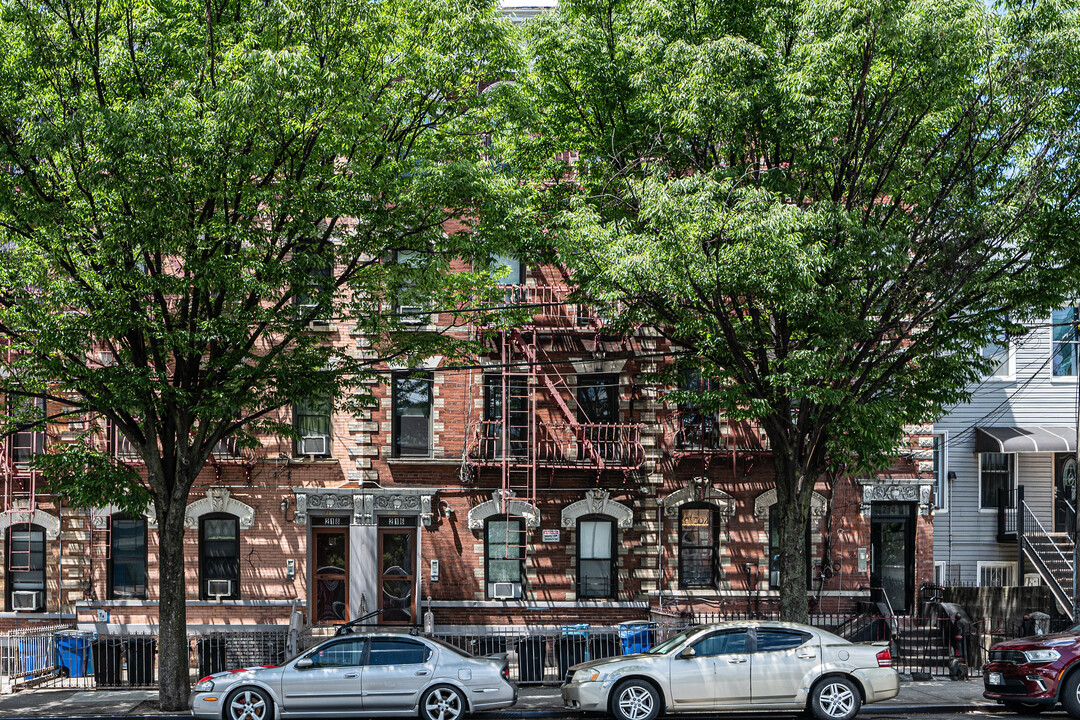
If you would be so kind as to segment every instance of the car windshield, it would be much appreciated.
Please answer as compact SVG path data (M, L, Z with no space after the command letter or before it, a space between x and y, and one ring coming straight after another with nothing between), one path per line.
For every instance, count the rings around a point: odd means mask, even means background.
M691 628L681 632L662 643L645 652L648 654L663 655L669 653L688 639L692 635L698 631L698 628Z

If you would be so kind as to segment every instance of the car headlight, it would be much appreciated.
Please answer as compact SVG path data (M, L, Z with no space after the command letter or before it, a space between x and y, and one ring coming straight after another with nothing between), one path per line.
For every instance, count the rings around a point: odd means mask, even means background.
M203 679L195 684L194 688L193 688L195 692L212 692L214 688L214 684L213 680L209 679Z
M1034 650L1023 651L1023 655L1028 663L1045 662L1054 662L1060 658L1060 653L1054 649L1038 649Z
M593 682L599 680L602 674L597 671L593 670L582 670L575 673L573 678L573 682L581 683L582 682Z

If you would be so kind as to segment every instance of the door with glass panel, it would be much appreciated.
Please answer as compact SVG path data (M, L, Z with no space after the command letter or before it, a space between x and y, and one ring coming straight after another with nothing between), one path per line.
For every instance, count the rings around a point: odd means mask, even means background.
M314 569L313 574L315 623L319 625L341 623L349 620L348 603L348 528L328 527L313 527Z
M416 536L415 517L381 517L379 521L378 542L380 577L379 624L392 624L411 625L416 623L415 574ZM411 526L392 526L392 522L409 522Z
M578 598L613 598L616 593L615 581L616 577L614 560L615 524L611 518L602 516L593 516L580 519L578 523Z

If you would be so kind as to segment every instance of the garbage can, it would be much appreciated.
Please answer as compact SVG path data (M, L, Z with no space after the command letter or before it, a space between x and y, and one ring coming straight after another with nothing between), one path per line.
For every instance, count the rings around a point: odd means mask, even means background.
M50 656L51 637L47 636L38 636L36 637L26 637L18 639L18 647L22 672L28 679L36 674L41 674L51 667Z
M58 662L62 673L71 678L82 678L88 675L89 660L91 641L89 636L80 634L59 634L57 638L57 652Z
M654 643L655 629L658 625L654 622L647 622L631 621L617 624L618 633L622 644L622 654L627 655L641 653L648 651Z
M156 650L156 640L152 637L130 637L125 642L125 651L127 659L128 677L128 684L134 686L148 686L154 684L154 658Z
M122 642L120 638L105 637L94 640L91 644L91 653L93 668L93 675L96 686L101 687L119 686L121 681L121 662Z
M562 634L556 641L556 652L560 676L564 683L567 679L569 668L577 664L584 662L589 659L588 649L588 624L562 625Z
M197 643L198 661L198 674L200 678L215 674L226 670L226 645L225 638L211 636L200 638Z
M543 678L543 670L546 663L547 656L546 637L539 636L526 636L519 639L518 644L519 682L541 682Z
M601 632L599 633L590 633L588 640L588 651L590 660L594 660L621 655L621 646L620 637L617 633L609 632Z

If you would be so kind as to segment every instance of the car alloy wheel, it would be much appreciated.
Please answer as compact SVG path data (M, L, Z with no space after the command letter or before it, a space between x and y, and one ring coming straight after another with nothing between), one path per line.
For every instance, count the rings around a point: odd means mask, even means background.
M228 703L228 715L231 720L268 720L272 717L271 702L267 696L260 690L252 688L246 688L233 693L230 697Z
M640 682L633 681L620 686L617 690L614 704L617 716L623 720L653 720L658 713L658 701L655 691L650 687Z
M856 715L861 705L861 701L855 688L848 680L841 678L830 678L816 687L812 696L812 709L815 716L821 720L848 720Z
M424 715L427 720L458 720L464 713L464 702L460 693L455 689L443 686L431 689L424 697L423 703Z

